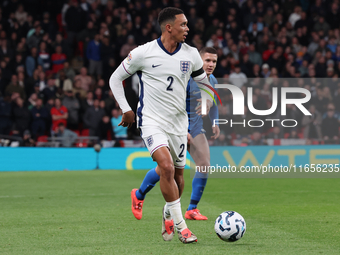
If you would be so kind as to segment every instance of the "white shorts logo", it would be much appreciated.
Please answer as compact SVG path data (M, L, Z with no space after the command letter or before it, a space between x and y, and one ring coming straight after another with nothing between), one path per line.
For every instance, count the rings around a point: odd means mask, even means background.
M149 147L152 146L153 142L154 142L153 139L152 135L146 138L147 142L147 143Z

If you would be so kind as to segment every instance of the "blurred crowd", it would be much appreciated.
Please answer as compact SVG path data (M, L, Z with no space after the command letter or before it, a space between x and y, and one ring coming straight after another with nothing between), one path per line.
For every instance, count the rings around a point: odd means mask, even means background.
M178 0L73 0L67 1L43 0L6 0L0 2L0 136L22 137L22 145L31 146L42 137L58 136L62 137L97 136L100 140L123 139L136 139L138 132L135 127L130 130L118 127L122 114L108 86L108 80L111 74L132 49L139 45L159 37L160 31L157 21L159 11L164 7L173 6L183 9L188 19L189 33L186 43L200 49L205 46L215 47L218 52L218 61L214 76L226 79L246 92L246 87L253 87L254 108L259 109L270 109L272 97L272 87L299 86L311 90L312 98L307 107L313 116L304 116L295 106L289 106L288 115L298 120L298 127L288 129L277 126L258 129L221 126L221 137L214 143L218 145L232 144L231 139L241 139L243 144L263 144L263 138L300 138L339 142L340 86L338 82L340 71L340 20L338 0L263 0L215 1L193 0L184 1ZM136 107L138 100L138 79L133 76L124 82L125 92L132 108ZM227 104L219 107L221 116L231 119L232 107ZM226 92L223 99L231 103L232 97ZM205 126L209 135L211 123L206 122ZM251 118L247 109L243 119ZM297 82L288 82L288 78L295 78Z

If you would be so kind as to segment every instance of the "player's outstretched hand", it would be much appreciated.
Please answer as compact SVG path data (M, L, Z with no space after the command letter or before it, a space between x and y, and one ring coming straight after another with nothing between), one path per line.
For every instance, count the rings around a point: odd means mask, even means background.
M196 112L196 114L201 115L202 115L202 103L201 105L202 99L197 99L197 100L199 103L197 107L195 108ZM212 102L209 100L207 100L207 114L205 115L203 115L203 117L207 115L208 115L209 112L211 107L213 106Z
M211 137L211 138L216 139L219 137L220 133L220 131L219 126L216 125L212 127L212 131L214 135L212 136Z
M120 126L121 126L130 128L135 121L135 115L133 111L127 111L129 112L125 112L122 117L122 121L117 125Z

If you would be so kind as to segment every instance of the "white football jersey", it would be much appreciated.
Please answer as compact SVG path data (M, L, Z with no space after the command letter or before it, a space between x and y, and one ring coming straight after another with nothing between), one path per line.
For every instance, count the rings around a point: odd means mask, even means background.
M177 135L186 135L188 130L188 118L186 110L186 88L192 72L197 71L203 67L203 62L196 48L194 48L184 43L179 44L177 48L173 53L169 53L164 47L160 38L140 46L131 51L127 58L121 63L128 74L131 75L137 72L140 81L139 92L139 101L137 111L137 126L158 126L169 133Z

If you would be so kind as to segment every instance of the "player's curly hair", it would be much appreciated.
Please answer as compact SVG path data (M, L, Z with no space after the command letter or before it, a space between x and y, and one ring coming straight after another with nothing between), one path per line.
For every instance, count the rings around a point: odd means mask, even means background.
M175 16L180 14L184 14L184 12L180 9L173 7L167 7L160 11L159 15L158 16L158 22L160 26L162 31L163 31L164 27L166 24L166 22L173 22L176 18Z

